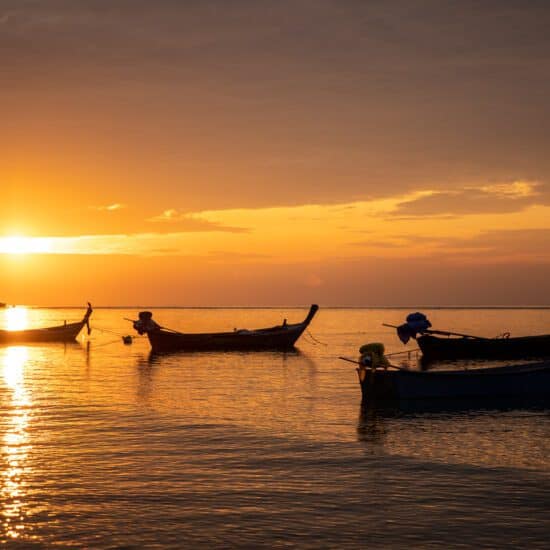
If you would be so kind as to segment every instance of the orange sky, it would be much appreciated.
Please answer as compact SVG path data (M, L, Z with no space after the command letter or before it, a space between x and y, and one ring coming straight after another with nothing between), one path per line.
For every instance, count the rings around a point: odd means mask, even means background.
M463 5L438 1L377 3L335 2L172 2L116 1L105 4L63 0L47 2L0 1L0 61L3 71L0 93L0 300L12 303L78 305L89 299L98 304L197 305L300 305L314 301L328 305L493 305L548 304L550 265L549 120L550 67L549 10L546 4L510 2Z

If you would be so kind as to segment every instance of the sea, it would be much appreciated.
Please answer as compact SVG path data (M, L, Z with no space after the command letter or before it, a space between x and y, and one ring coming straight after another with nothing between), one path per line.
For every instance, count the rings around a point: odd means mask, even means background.
M91 319L92 334L83 333L73 344L0 346L0 540L7 548L278 548L550 548L550 403L533 408L493 408L433 411L392 411L363 408L355 365L338 357L357 358L361 344L382 341L388 353L410 350L414 361L414 340L405 347L384 323L398 325L416 308L321 308L294 352L218 353L178 353L153 356L147 338L135 337L131 345L123 345L122 336L132 334L131 322L142 308L96 308ZM513 336L550 333L550 309L422 308L436 328L490 337L509 331ZM160 325L189 333L268 326L303 320L309 308L149 308ZM0 329L39 327L80 320L85 309L44 309L19 307L0 310Z

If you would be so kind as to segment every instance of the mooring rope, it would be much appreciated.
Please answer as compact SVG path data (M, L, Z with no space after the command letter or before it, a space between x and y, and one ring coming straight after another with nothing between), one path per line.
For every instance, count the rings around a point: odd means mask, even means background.
M109 345L120 342L120 339L117 338L117 340L115 340L100 344L93 344L93 348L95 349L103 347Z
M97 331L112 334L121 337L122 337L125 335L109 329L100 328L95 325L92 328Z
M94 346L95 348L113 344L113 343L119 342L121 338L124 345L130 345L135 339L142 338L147 338L147 335L138 335L134 336L121 333L108 329L101 328L94 325L93 329L103 333L116 335L118 337L117 340L112 341Z
M313 345L320 344L324 346L328 346L328 344L319 340L315 337L312 335L310 331L306 329L306 334L311 338Z

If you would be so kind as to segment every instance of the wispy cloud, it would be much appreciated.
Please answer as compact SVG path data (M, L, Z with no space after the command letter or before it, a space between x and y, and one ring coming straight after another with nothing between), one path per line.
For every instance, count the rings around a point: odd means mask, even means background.
M206 261L238 264L263 263L294 263L306 261L324 262L337 257L389 258L434 257L448 260L479 257L479 261L513 257L546 258L542 244L550 231L550 206L542 206L544 195L536 184L519 185L513 182L509 184L492 184L484 186L470 186L450 192L454 198L451 207L457 209L460 201L471 194L495 201L513 203L514 208L508 211L502 205L487 214L486 205L470 208L475 202L467 202L469 207L441 217L434 215L419 216L416 210L407 217L398 215L404 204L419 204L438 195L431 190L385 198L339 204L307 204L289 207L249 208L187 212L172 208L141 222L140 227L149 226L152 231L119 232L63 237L49 237L47 254L175 256L202 258ZM37 250L34 243L25 242L29 253ZM525 233L505 233L512 228ZM8 241L6 249L14 248Z
M486 193L495 195L499 197L514 199L536 196L540 194L540 189L541 185L540 182L522 181L512 181L514 182L493 184L479 187L479 190ZM476 188L466 188L471 189L477 190Z
M94 210L101 211L106 211L111 212L126 208L127 206L126 204L120 203L113 203L108 205L94 206L90 207Z
M520 180L516 181L476 186L465 186L461 188L439 191L428 191L422 196L399 203L391 215L403 217L421 217L428 216L441 218L451 216L458 216L487 213L506 213L519 212L530 206L537 204L550 204L550 197L544 185L538 182Z
M178 231L195 232L215 232L244 233L249 231L249 228L228 225L207 219L202 213L187 213L181 212L175 209L166 209L160 214L146 219L147 222L161 224L169 224L177 227Z
M147 219L146 221L153 222L169 223L179 221L186 218L184 214L180 213L175 209L167 209L160 214Z

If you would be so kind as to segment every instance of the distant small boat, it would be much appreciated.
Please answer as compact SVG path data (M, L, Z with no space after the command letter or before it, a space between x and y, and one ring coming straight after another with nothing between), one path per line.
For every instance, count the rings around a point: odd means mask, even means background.
M506 359L540 357L550 356L550 335L542 335L518 337L509 337L487 338L469 336L449 337L445 338L424 333L416 339L425 359L429 360L446 359L478 358L483 359Z
M536 363L465 370L419 371L401 368L397 369L373 369L361 367L357 369L364 402L373 401L389 401L433 399L476 399L527 398L541 397L550 399L550 361Z
M38 343L41 342L70 342L75 340L82 329L86 326L90 332L89 319L93 310L89 303L88 308L82 320L78 322L56 326L44 328L11 331L7 330L0 330L0 344Z
M150 312L141 312L139 321L134 322L134 328L141 334L147 334L153 352L190 351L248 351L271 350L291 350L298 339L306 329L318 310L318 306L313 304L306 318L301 323L293 324L287 324L285 319L283 324L268 328L249 330L244 329L231 332L211 333L182 333L158 326L152 319Z

